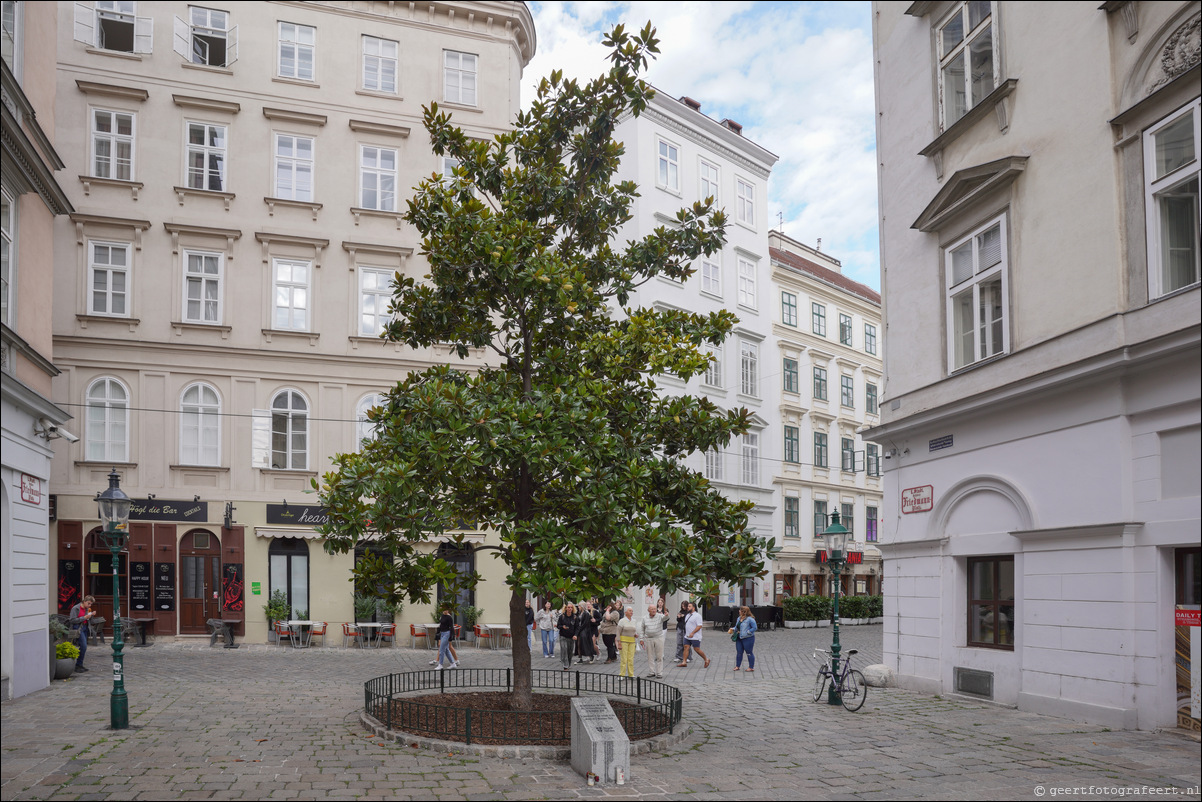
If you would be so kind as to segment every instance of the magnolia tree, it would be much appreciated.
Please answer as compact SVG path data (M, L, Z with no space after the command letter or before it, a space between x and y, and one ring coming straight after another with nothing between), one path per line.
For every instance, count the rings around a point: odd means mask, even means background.
M687 280L698 257L722 248L725 216L702 203L678 212L676 223L620 247L613 242L638 190L633 182L612 182L624 149L612 137L618 120L643 111L654 91L638 77L657 48L652 28L628 34L620 25L609 34L610 71L583 86L554 73L542 82L530 111L518 115L513 130L484 143L468 137L431 103L423 117L435 153L458 161L453 177L423 181L404 215L419 231L431 272L420 281L397 274L388 339L417 349L446 344L459 358L492 365L469 370L444 365L409 374L369 416L376 432L359 453L339 455L318 486L330 518L322 530L330 552L346 552L365 539L383 546L393 559L366 556L355 569L364 586L391 588L393 600L428 603L435 584L451 595L479 581L479 574L459 575L431 547L431 541L465 525L490 532L490 545L475 548L505 562L511 630L523 630L527 592L613 597L630 585L712 592L716 580L733 581L759 575L771 544L747 530L749 502L730 502L683 463L686 455L723 446L748 426L747 410L720 411L708 399L657 394L655 378L667 373L687 380L708 366L708 345L722 343L737 319L726 310L708 315L631 307L629 298L638 285L656 276ZM515 706L530 709L531 652L513 649Z

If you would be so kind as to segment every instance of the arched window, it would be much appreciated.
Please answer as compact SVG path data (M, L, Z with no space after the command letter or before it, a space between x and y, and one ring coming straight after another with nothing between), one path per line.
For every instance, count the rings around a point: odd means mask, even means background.
M272 426L271 430L272 450L272 468L283 469L308 470L308 404L304 397L296 390L284 390L277 394L272 401Z
M309 618L309 548L306 540L297 538L274 538L269 548L269 596L278 590L283 591L291 608L290 616L298 618Z
M129 462L129 392L121 382L113 378L101 378L90 384L86 394L87 413L86 428L86 458L91 461Z
M185 388L181 398L180 463L186 465L198 465L215 466L220 465L220 401L215 389L204 383L195 383Z
M356 410L356 450L362 450L364 443L375 437L377 425L367 419L367 414L372 408L384 405L385 397L381 394L373 393L361 398Z

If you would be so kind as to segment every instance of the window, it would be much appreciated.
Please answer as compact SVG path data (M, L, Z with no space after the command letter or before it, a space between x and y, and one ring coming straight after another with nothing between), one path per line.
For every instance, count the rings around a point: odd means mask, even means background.
M841 503L840 523L848 530L848 539L853 541L854 523L854 504L850 503Z
M16 207L6 190L0 193L0 320L6 325L12 325L14 321L13 289L16 270Z
M723 481L723 454L720 449L716 448L705 452L704 463L704 475L706 479L713 481Z
M813 396L814 400L827 401L827 369L819 367L814 367L813 372Z
M822 468L828 467L828 436L826 433L814 432L814 466Z
M754 185L742 179L736 179L736 218L738 222L751 226L755 226L755 189Z
M721 270L720 265L716 262L712 262L707 260L703 260L701 266L701 275L702 281L701 288L702 292L721 297L722 293L721 282Z
M853 346L852 320L851 316L840 313L839 317L840 333L840 343L847 346Z
M873 384L866 384L866 410L868 414L878 414L877 387Z
M373 408L383 406L386 402L385 396L377 393L372 393L361 399L356 409L356 448L361 451L367 441L374 439L379 425L368 420L368 414Z
M284 22L279 22L279 38L278 65L279 77L305 81L314 81L315 39L316 32L314 27Z
M226 176L226 127L206 123L188 122L187 127L187 143L186 152L187 186L192 189L223 192L227 189Z
M101 315L128 316L129 252L129 245L97 242L89 242L89 314Z
M814 334L825 337L826 335L826 315L825 306L817 303L812 303L812 330Z
M756 264L749 260L741 258L738 261L738 304L753 309L757 308L756 269Z
M1190 105L1149 129L1144 136L1145 160L1149 290L1150 297L1155 298L1200 282L1199 227L1199 185L1200 179L1199 154L1202 149L1202 123L1199 100L1194 100Z
M657 140L657 183L659 187L678 192L680 188L679 177L679 151L678 147L664 140Z
M708 198L712 198L716 200L720 198L719 173L718 167L706 161L702 160L699 167L700 179L700 189L699 194L700 200L704 201Z
M936 36L939 60L939 85L942 125L945 129L961 118L993 91L996 85L998 68L991 3L987 0L970 0L959 4L938 27Z
M800 512L799 510L800 504L799 498L786 496L784 499L784 536L795 538L800 536Z
M742 483L748 485L758 485L760 481L759 458L759 433L749 432L742 436Z
M1014 556L969 558L967 563L968 579L968 645L1013 650L1014 610Z
M854 408L854 377L843 375L841 378L841 405L850 408Z
M21 50L23 22L23 4L12 0L3 0L0 10L0 35L2 39L0 43L0 56L19 81L22 77L21 60Z
M188 34L187 38L189 49L182 55L194 64L225 67L236 61L236 33L229 30L229 12L193 6L189 8L189 23L186 27ZM177 17L176 48L180 52L180 39L181 28Z
M364 90L392 93L397 91L397 76L398 42L364 35L363 40L363 77L362 86Z
M477 55L451 51L444 51L444 99L448 102L458 103L470 106L477 105L476 81L477 77Z
M274 197L282 199L311 202L313 197L314 139L282 134L275 134L275 182Z
M871 543L877 543L878 508L874 506L868 506L866 509L866 518L865 541Z
M865 323L864 330L864 341L866 354L877 355L877 330L875 325Z
M1005 221L1003 217L992 221L946 250L946 269L948 277L948 304L950 365L956 369L1005 352L1008 347L1008 330Z
M396 211L397 150L370 146L360 146L360 204L362 208L394 212Z
M274 282L274 310L271 327L278 330L288 330L307 331L309 327L309 280L310 266L308 262L277 259L273 262Z
M86 457L88 461L127 462L129 454L128 443L129 417L128 392L122 383L113 378L102 378L92 383L87 390L86 399L87 409L86 432Z
M723 379L723 374L722 353L721 346L712 346L709 351L711 359L704 375L704 383L713 387L720 388L724 386Z
M823 535L827 527L827 502L824 500L814 500L814 532L815 536L819 536Z
M308 452L308 404L300 393L292 390L286 390L277 394L272 402L271 415L271 467L275 469L294 470L306 470L308 466L307 456Z
M220 439L220 403L216 391L208 384L198 383L186 388L181 397L180 463L186 465L198 465L215 466L220 465L219 443Z
M855 468L855 461L854 440L851 438L841 438L841 470L847 472L854 472Z
M220 324L222 320L222 299L223 255L216 253L203 253L184 251L185 274L184 281L184 320L192 323Z
M783 360L783 386L785 392L799 393L799 377L798 362L796 359L785 357Z
M800 463L799 432L798 427L785 425L783 430L784 432L784 461L788 463Z
M746 341L740 341L740 361L741 373L740 392L745 395L752 396L758 396L758 344Z
M781 292L781 318L784 325L796 327L798 320L797 298L795 294L787 292Z
M129 181L133 179L133 139L134 117L132 113L93 109L92 113L91 168L93 177L115 179Z
M866 471L868 476L873 477L880 477L880 459L879 446L870 443L866 445L867 458L866 456Z
M385 269L369 268L360 268L359 273L360 282L359 293L360 300L359 309L359 335L376 337L380 335L392 318L389 309L391 297L391 281L393 272Z
M309 613L309 547L306 540L295 538L273 538L269 547L269 594L278 590L283 591L290 609L288 618L307 618Z
M94 7L82 2L75 3L74 22L74 40L105 50L130 53L152 53L153 35L153 18L136 16L136 3L131 0L96 0ZM6 9L12 4L5 3Z

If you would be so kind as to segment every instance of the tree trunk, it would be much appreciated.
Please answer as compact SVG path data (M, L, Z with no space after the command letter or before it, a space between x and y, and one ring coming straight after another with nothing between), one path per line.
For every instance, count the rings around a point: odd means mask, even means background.
M513 671L513 709L527 711L532 710L532 684L531 651L526 644L525 606L526 596L524 589L519 588L511 590L510 613L511 647Z

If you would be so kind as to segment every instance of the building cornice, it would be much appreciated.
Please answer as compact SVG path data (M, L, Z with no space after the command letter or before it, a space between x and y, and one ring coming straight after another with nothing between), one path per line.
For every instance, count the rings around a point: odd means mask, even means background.
M725 158L735 165L765 181L770 177L771 165L766 165L751 158L735 149L728 144L673 115L649 105L640 116L671 130L675 134ZM703 119L716 126L719 124L700 114ZM759 147L747 140L748 145Z

